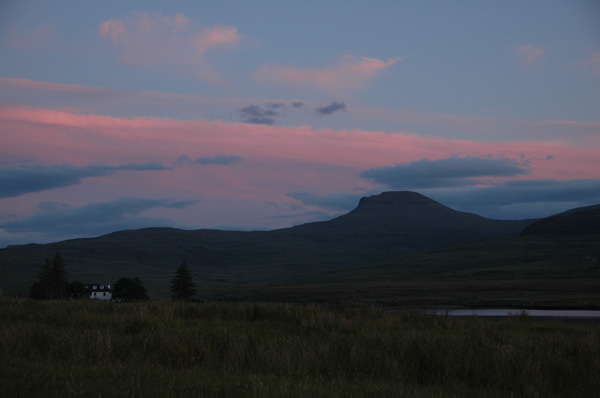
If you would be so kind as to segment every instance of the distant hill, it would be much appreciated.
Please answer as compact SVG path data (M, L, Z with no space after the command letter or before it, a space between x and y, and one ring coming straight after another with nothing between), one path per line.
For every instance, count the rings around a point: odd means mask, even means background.
M0 272L4 292L26 292L46 258L59 252L65 259L70 278L87 282L112 281L125 276L140 276L148 286L150 293L167 294L170 280L177 266L185 259L192 268L198 284L215 287L249 283L275 283L304 281L325 273L377 262L414 252L441 248L454 243L477 240L518 236L532 221L491 220L472 214L456 211L415 192L387 192L361 199L357 207L349 213L329 221L312 223L278 230L248 232L209 230L183 230L167 228L151 228L117 232L95 238L77 239L42 245L35 244L16 246L0 250Z
M360 246L367 244L365 248L369 254L373 248L383 249L390 248L395 251L409 252L439 248L456 242L514 236L524 229L532 220L519 221L499 220L492 220L473 214L456 211L420 194L413 192L385 192L378 195L362 198L356 208L347 214L326 222L305 224L288 230L295 236L317 237L331 241L352 242Z
M575 209L546 218L538 221L526 227L522 234L527 235L565 235L600 234L600 205L596 205Z
M365 265L335 271L309 281L276 286L253 287L224 291L224 295L245 295L245 299L311 301L367 303L393 307L426 308L478 307L489 308L572 308L600 310L600 205L576 209L534 222L521 235L507 238L463 242L430 251L416 252Z

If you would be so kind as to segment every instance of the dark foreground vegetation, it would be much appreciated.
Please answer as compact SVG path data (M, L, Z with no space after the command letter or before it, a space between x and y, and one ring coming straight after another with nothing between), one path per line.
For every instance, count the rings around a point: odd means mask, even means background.
M487 396L491 397L512 396L542 397L565 396L600 397L600 323L539 321L523 316L494 320L427 315L401 312L384 312L371 307L311 306L271 304L200 303L160 301L124 303L47 301L0 298L0 396L163 396L167 395L268 396L434 396Z

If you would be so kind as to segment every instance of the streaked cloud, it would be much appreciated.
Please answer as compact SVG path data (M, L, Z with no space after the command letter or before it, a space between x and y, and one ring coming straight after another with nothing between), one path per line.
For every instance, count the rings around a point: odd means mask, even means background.
M557 180L553 179L531 180L511 180L485 188L464 197L463 203L484 203L490 205L498 204L503 205L510 203L558 202L566 202L582 200L591 200L595 203L600 203L600 179L587 179Z
M409 162L370 169L362 172L360 176L388 186L395 189L411 189L472 186L482 184L482 177L503 177L527 174L528 170L512 159L500 158L462 157L454 156L449 158L436 160L422 159L415 162Z
M233 47L241 41L241 36L235 27L227 26L215 26L199 29L183 14L168 16L157 13L150 14L141 12L132 14L129 18L121 19L111 19L102 23L99 28L99 37L111 43L120 50L120 61L131 65L154 68L172 68L178 71L183 71L201 80L217 84L226 84L224 78L210 66L207 53L213 50Z
M478 157L492 156L519 159L522 153L528 159L544 159L552 155L553 161L537 162L531 169L533 178L589 178L597 176L598 143L590 139L586 145L571 144L562 139L541 141L508 140L497 142L424 136L400 131L392 133L368 130L317 129L306 126L292 127L256 125L218 121L190 120L144 117L114 117L39 108L15 106L0 108L0 123L3 129L4 146L0 148L0 154L6 159L9 154L34 159L39 163L56 164L67 158L76 165L93 160L108 163L116 155L141 163L141 157L154 159L164 164L170 164L182 154L206 153L207 146L216 154L235 154L246 159L285 159L291 162L299 161L348 167L360 170L426 159L443 159L457 153ZM563 126L573 132L577 127L576 123ZM116 144L120 150L115 153Z
M268 107L262 108L256 105L250 105L240 110L241 120L246 123L259 124L271 125L275 123L275 118L279 113L275 110L279 106L273 107Z
M346 6L340 19L338 3L308 2L292 9L247 2L180 2L175 7L154 2L138 7L122 1L111 5L69 0L57 2L0 1L0 49L0 170L23 171L23 178L4 184L0 193L0 222L23 220L44 212L79 209L90 203L111 203L121 198L162 198L166 192L170 200L196 199L202 202L182 210L156 206L127 219L150 217L199 226L242 225L252 228L277 228L308 221L337 214L352 195L390 189L390 184L426 187L414 188L429 194L467 193L496 188L498 197L516 188L517 180L539 193L543 184L557 184L556 197L561 197L562 181L578 181L571 187L585 199L530 202L518 201L497 205L506 214L526 213L538 206L549 211L591 200L584 182L600 178L600 121L598 117L600 85L600 50L595 9L566 1L541 13L539 8L512 3L477 9L465 3L444 2L434 13L426 3ZM452 170L436 162L454 157L495 160L493 173L473 159L469 171ZM426 165L434 169L427 178L417 178ZM463 205L492 212L480 202ZM153 170L149 160L171 171ZM473 20L481 27L473 35Z
M301 108L312 109L323 105L298 101L284 102L276 100L246 98L226 99L213 98L187 94L178 94L154 91L128 91L123 89L47 82L24 79L0 78L0 91L31 101L44 100L52 102L54 108L65 109L73 113L87 113L92 115L111 114L118 116L128 115L127 111L137 110L135 114L160 116L176 113L179 118L192 119L202 118L213 120L220 118L225 119L231 115L241 115L239 110L253 103L262 103L267 105L255 105L262 109L268 110L267 104L284 104L290 112L279 112L274 121L283 125L291 118L302 115L302 124L310 123L306 116L314 116L314 120L322 119L317 112L300 114ZM348 127L369 130L372 123L386 126L385 131L398 132L404 129L426 133L430 135L472 139L484 134L489 141L520 140L525 134L530 141L546 141L550 139L560 139L568 134L570 141L587 140L597 140L600 135L600 121L593 121L557 119L545 120L525 120L437 113L403 109L375 109L357 105L353 105ZM6 111L21 113L24 109L5 106Z
M188 156L184 154L183 154L179 156L178 156L175 162L175 165L178 166L183 166L181 165L192 163L192 159Z
M44 165L24 165L16 167L10 167L0 168L0 198L5 197L13 197L28 193L44 191L79 184L84 178L98 177L110 175L120 171L128 170L143 171L157 171L170 170L169 168L154 162L146 163L129 163L117 166L112 166L104 164L92 163L85 166L76 166L69 164L52 165L48 166Z
M244 160L240 156L232 155L218 155L211 157L200 157L196 159L196 163L204 165L229 165Z
M540 179L526 179L522 180L511 180L493 183L485 187L477 187L469 186L419 189L419 192L456 210L478 214L488 218L505 219L527 219L547 217L574 208L600 204L600 179L576 179L570 180ZM379 194L382 189L365 191L361 193L348 192L320 195L307 192L290 192L288 196L300 202L305 206L313 207L345 213L355 208L361 197Z
M345 55L333 66L322 68L306 68L278 65L265 65L258 69L255 76L258 81L303 88L307 87L333 94L340 94L364 89L371 81L393 65L401 61L401 57L392 58L386 61L374 58L358 57L351 55Z
M70 237L95 236L120 230L156 226L172 226L171 222L161 219L143 216L142 213L158 208L177 209L184 209L196 202L195 200L177 201L166 199L155 199L128 197L105 202L94 202L76 208L64 203L42 203L36 210L34 215L16 220L4 222L0 222L0 229L13 233L27 233L34 232L38 234L49 234L55 237L65 238Z
M320 116L330 115L336 112L341 111L345 111L346 109L346 104L343 102L332 102L329 104L324 106L320 106L315 109L315 110Z
M100 98L108 100L112 98L122 98L128 96L123 90L118 89L84 85L78 84L71 84L48 82L19 78L0 77L0 86L4 89L15 89L31 95L39 95L43 93L48 93L55 96L61 94L69 97L73 101L79 101L83 98Z
M516 46L515 50L517 58L518 63L522 66L528 66L532 65L535 61L539 59L545 55L546 51L545 47L536 47L530 44L525 44Z
M3 139L0 148L1 169L25 168L43 164L42 169L58 180L52 183L66 188L42 191L42 172L29 179L35 191L25 195L1 198L0 222L15 222L33 217L32 212L40 202L63 202L72 210L91 202L111 202L122 197L160 198L166 191L173 200L199 199L202 203L184 211L158 207L147 211L154 217L169 219L182 225L213 226L225 224L253 226L257 228L277 228L314 220L304 214L309 210L319 209L321 220L337 215L351 204L351 195L389 189L387 183L430 187L417 189L428 195L436 190L469 192L475 181L480 183L479 188L497 185L508 179L559 180L598 178L598 162L600 150L595 140L585 145L573 144L562 139L541 141L507 140L500 142L433 137L400 131L389 133L373 130L275 126L201 119L186 120L154 117L117 117L40 108L11 106L0 108L0 125ZM428 164L422 159L428 159L435 173L419 182L418 171ZM403 181L398 182L397 165L405 165ZM173 166L173 171L137 171L141 169L160 169ZM375 170L379 172L368 177L360 172ZM458 171L444 173L444 169L453 165ZM4 240L12 243L29 241L10 238ZM312 105L299 113L314 113ZM281 101L265 101L261 108ZM58 168L66 159L71 167ZM461 154L459 160L451 159L453 154ZM33 225L27 234L37 231ZM286 105L286 110L292 112L292 106ZM156 164L145 164L151 158ZM4 183L12 190L13 183ZM557 203L552 209L565 205ZM266 205L269 201L279 206Z
M570 180L540 179L511 180L480 188L470 188L450 190L432 190L426 193L447 205L460 210L472 212L493 218L510 219L518 219L544 217L577 207L600 204L600 179L574 179Z
M361 197L369 194L364 192L360 193L338 193L323 195L318 195L307 192L293 192L286 195L289 197L299 201L306 206L315 206L323 208L326 208L338 211L349 211L356 207Z

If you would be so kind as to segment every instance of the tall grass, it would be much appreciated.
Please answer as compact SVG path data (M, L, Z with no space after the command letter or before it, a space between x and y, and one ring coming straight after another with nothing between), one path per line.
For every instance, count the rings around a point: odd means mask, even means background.
M328 307L260 304L153 302L124 304L91 302L42 302L0 298L0 396L61 395L215 395L224 396L315 395L499 396L600 396L600 325L538 321L521 315L501 321L405 313L387 313L372 308Z

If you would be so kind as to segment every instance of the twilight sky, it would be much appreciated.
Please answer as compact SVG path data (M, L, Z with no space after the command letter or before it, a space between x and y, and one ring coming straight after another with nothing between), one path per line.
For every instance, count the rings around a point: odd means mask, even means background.
M600 203L600 3L596 1L401 2L327 1L284 2L280 1L137 1L5 0L0 3L0 246L33 242L41 243L149 226L170 226L184 228L271 229L331 218L355 208L360 197L391 190L414 190L459 210L502 219L544 217L570 208Z

